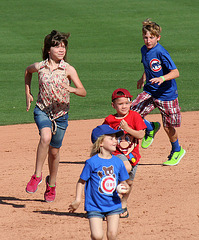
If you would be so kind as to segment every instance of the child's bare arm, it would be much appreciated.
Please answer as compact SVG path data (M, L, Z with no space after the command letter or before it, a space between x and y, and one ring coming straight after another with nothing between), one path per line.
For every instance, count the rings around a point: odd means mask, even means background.
M84 188L85 181L80 178L77 183L76 188L76 196L75 201L74 201L70 204L68 208L69 212L74 212L79 206L81 202L83 190Z
M173 69L175 70L171 70L168 74L166 74L163 76L156 78L150 79L151 84L158 83L158 85L162 84L164 81L168 81L172 79L178 78L179 77L179 73L178 69Z
M38 63L35 63L31 65L26 68L25 73L25 86L26 102L26 110L29 111L31 104L32 100L33 102L33 97L31 93L31 85L32 75L33 73L38 71Z
M127 122L123 119L120 123L120 127L134 137L134 138L141 139L143 138L145 134L145 130L138 130L140 131L135 130L130 127L129 126Z
M69 66L66 73L69 79L74 83L75 87L72 87L65 84L62 84L62 85L65 89L71 93L73 93L79 96L85 97L86 95L86 91L83 85L80 80L78 75L74 67L70 66Z
M141 89L144 85L144 83L146 80L146 76L145 71L142 76L137 82L137 89Z

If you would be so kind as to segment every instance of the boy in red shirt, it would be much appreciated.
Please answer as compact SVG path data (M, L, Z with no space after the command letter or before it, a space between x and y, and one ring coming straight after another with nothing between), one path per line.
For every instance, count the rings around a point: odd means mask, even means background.
M131 98L133 97L127 89L119 88L114 91L112 95L112 106L116 111L117 113L113 115L112 114L105 118L104 124L108 124L109 125L116 130L121 129L124 131L124 135L122 137L118 138L118 142L116 150L113 154L122 159L129 174L129 178L126 182L129 184L130 190L127 194L123 194L122 199L123 214L119 217L123 218L127 218L129 215L127 208L127 200L129 196L132 189L132 185L135 175L137 169L137 165L140 159L139 148L139 140L143 138L145 134L146 125L145 124L139 113L131 110L130 109L132 101Z

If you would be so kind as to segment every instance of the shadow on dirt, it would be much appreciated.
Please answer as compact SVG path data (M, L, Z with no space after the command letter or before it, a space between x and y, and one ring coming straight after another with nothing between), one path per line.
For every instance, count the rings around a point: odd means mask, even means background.
M51 215L64 216L69 216L83 218L87 218L86 213L76 213L62 212L58 212L49 210L47 211L32 211L35 213L47 214Z
M32 201L41 202L45 202L44 200L26 199L21 199L14 197L10 197L0 196L0 204L5 205L9 205L15 208L25 208L25 204L19 204L11 202L14 201L18 202L16 201L25 202Z
M68 161L61 161L60 164L85 164L85 161L74 162ZM164 166L161 164L157 164L153 163L155 164L151 163L139 163L139 166Z
M148 163L139 163L138 167L139 166L163 166L162 164L158 164ZM164 167L165 167L166 166L164 166Z
M60 164L85 164L85 161L74 162L68 161L60 161Z

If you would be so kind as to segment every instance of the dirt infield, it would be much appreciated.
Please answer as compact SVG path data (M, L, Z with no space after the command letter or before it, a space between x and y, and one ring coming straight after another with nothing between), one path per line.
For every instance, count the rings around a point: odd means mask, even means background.
M35 158L36 150L39 138L38 132L35 124L7 126L0 126L1 137L0 141L1 167L0 185L1 189L0 198L0 239L7 240L33 240L43 240L50 239L57 240L70 239L86 240L90 239L89 234L90 234L88 221L85 217L84 206L83 201L76 213L72 214L67 211L69 205L74 198L75 194L75 186L81 171L83 167L84 161L88 158L91 146L90 137L91 130L97 125L102 124L102 119L92 120L70 121L61 152L61 158L57 181L57 194L55 202L51 203L47 203L43 201L43 196L45 189L45 180L40 185L36 194L29 194L25 192L25 187L31 176L34 170ZM161 165L166 159L170 151L170 145L162 127L159 131L151 147L146 150L140 149L141 155L142 156L134 182L134 187L128 202L128 207L130 215L128 219L121 219L119 229L118 240L151 240L174 239L178 240L187 239L199 239L199 177L198 173L199 165L198 138L199 134L199 112L187 112L183 114L182 127L178 129L180 143L186 149L187 153L178 166L169 167ZM161 121L159 113L154 115L149 115L147 119ZM43 170L44 178L48 173L47 160ZM106 222L103 224L105 229Z

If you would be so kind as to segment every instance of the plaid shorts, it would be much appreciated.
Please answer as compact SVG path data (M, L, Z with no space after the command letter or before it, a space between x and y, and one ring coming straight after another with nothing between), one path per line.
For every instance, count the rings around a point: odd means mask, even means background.
M138 112L141 116L143 118L153 110L157 107L159 110L162 116L162 120L164 128L165 127L180 127L181 123L181 116L178 98L174 100L170 101L163 101L156 99L149 94L143 91L143 92L138 95L136 99L132 102L131 109L132 110Z

